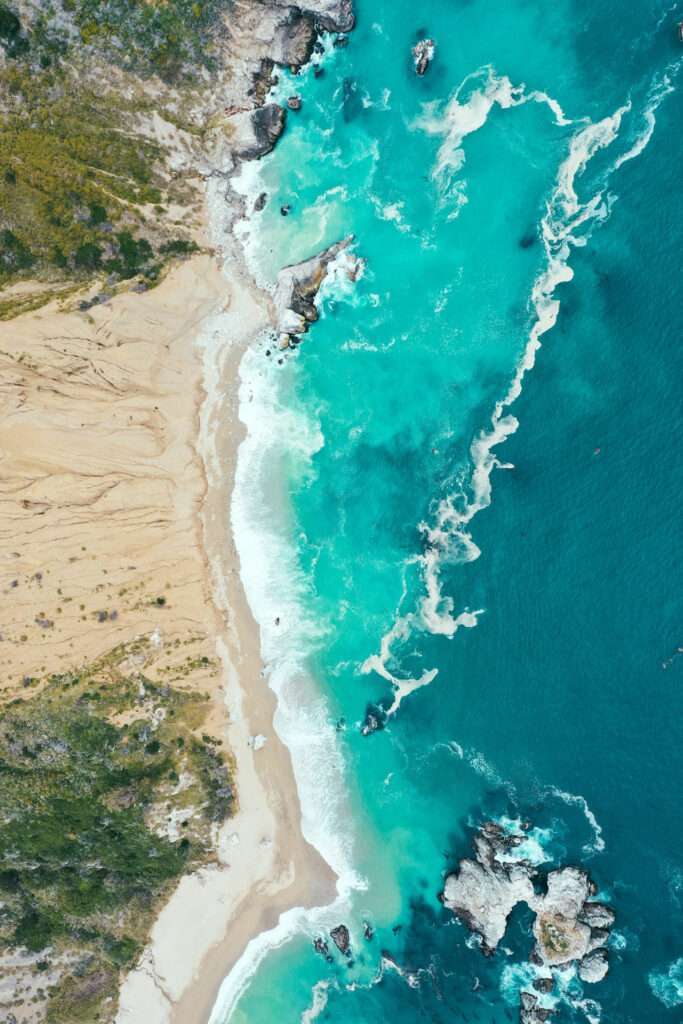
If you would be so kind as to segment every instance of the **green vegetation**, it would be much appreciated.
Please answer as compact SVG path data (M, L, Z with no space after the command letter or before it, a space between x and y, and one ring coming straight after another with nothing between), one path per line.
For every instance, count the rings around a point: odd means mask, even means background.
M10 59L26 58L43 67L49 66L69 48L70 39L77 38L81 48L97 52L110 62L140 74L156 74L168 82L193 81L198 68L212 68L215 64L215 40L221 29L221 16L230 5L230 0L97 0L55 0L43 10L31 11L29 22L22 24L17 5L0 0L0 45ZM76 31L67 32L67 26Z
M126 279L143 272L155 278L160 268L149 240L133 233L143 229L142 205L157 203L162 195L155 172L163 157L157 146L121 131L120 118L102 98L81 90L77 97L70 95L59 75L45 71L35 80L29 70L12 67L5 71L4 82L16 102L12 112L0 118L0 280L17 277L37 266L50 266L56 275L86 276L101 270Z
M195 243L171 230L165 219L167 202L184 203L190 194L186 184L170 172L164 149L141 133L139 120L150 102L137 75L154 71L178 75L185 60L195 67L209 50L206 34L225 0L193 5L181 0L154 2L127 0L65 0L60 17L51 16L49 7L23 24L13 6L0 0L0 47L10 59L0 68L0 287L24 277L87 281L95 275L105 276L113 283L139 276L148 285L156 283L165 263L196 251ZM65 17L73 22L79 33L67 34ZM131 69L112 73L112 61ZM161 95L155 95L153 106L163 106Z
M204 0L194 3L189 0L64 0L64 9L72 14L83 42L101 47L110 59L126 67L145 72L153 71L167 79L192 76L195 67L213 67L213 39L220 13L228 5L220 0Z
M212 858L211 826L232 813L233 795L228 766L211 737L195 737L206 713L206 698L123 672L131 653L139 653L140 645L119 648L78 674L52 676L27 700L15 699L0 710L0 944L43 954L45 964L58 951L77 957L78 969L65 974L51 995L47 1020L94 1020L93 1009L114 992L120 971L135 962L160 899L183 873Z

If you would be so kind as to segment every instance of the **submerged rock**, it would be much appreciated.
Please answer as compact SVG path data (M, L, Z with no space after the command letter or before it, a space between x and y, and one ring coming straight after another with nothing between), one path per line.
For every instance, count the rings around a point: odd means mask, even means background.
M343 117L345 122L350 122L360 115L363 111L363 95L355 78L351 77L347 77L343 79L342 90L342 103Z
M345 955L349 955L350 949L350 935L348 929L345 925L342 924L332 929L330 933L331 937L339 951Z
M416 72L418 76L423 76L427 70L434 57L435 51L435 44L433 39L427 38L419 41L412 49Z
M381 705L371 704L367 706L365 717L360 730L362 735L365 736L384 729L386 723L387 715L386 711Z

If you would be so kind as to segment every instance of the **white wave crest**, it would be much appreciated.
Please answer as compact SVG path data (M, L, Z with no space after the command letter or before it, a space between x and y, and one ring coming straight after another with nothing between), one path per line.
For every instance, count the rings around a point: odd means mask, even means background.
M662 970L653 970L648 975L648 983L655 997L669 1009L683 1004L683 956Z
M593 225L609 217L609 204L600 188L587 202L580 202L574 185L595 153L611 144L617 137L623 116L631 107L627 103L599 122L585 124L570 140L568 155L559 168L557 179L541 222L541 232L547 263L532 287L531 303L535 316L524 350L506 394L494 407L490 427L474 438L470 449L471 467L467 498L464 494L446 496L437 506L434 525L418 524L428 546L425 553L412 559L420 565L425 592L416 611L400 617L382 639L379 654L365 660L360 671L374 671L395 685L399 699L394 701L389 713L395 713L402 699L434 678L437 670L430 670L432 676L400 681L400 672L391 672L387 666L393 656L392 646L398 641L405 641L414 628L451 638L460 627L473 628L484 610L465 610L454 616L454 599L443 594L440 575L443 564L473 561L480 553L467 528L476 514L491 504L491 475L494 468L511 468L498 460L492 451L517 430L518 420L507 410L520 395L525 374L533 368L541 337L555 325L561 304L554 294L558 285L572 280L573 272L567 263L573 247L585 245ZM445 166L455 169L461 166L460 145L465 135L482 127L494 103L509 108L531 100L548 104L558 124L569 124L558 104L543 92L528 93L488 67L465 80L450 103L445 119L422 119L419 126L448 136L437 159L437 175ZM484 89L475 90L464 105L458 98L466 82L485 76Z
M527 92L525 85L514 85L507 76L499 76L490 64L467 76L457 89L444 110L438 101L424 104L422 114L413 124L413 128L444 137L432 173L432 179L439 184L442 200L453 201L454 208L450 216L456 216L467 200L465 181L457 178L465 162L465 153L462 144L465 137L479 130L485 123L494 105L506 109L530 102L545 103L554 115L556 124L564 126L572 123L564 114L559 104L545 93L537 90ZM470 91L473 84L479 86ZM467 99L462 97L469 92Z
M300 1024L312 1024L317 1019L327 1006L329 995L328 991L332 982L325 980L321 980L314 985L312 991L313 998L311 1005L302 1014L300 1020Z
M649 90L645 107L642 113L642 118L645 122L643 127L636 137L631 147L617 158L612 166L614 171L625 163L641 154L649 142L651 138L656 125L656 111L665 97L675 90L674 79L678 72L681 62L680 60L668 68L666 72L660 76L656 76Z
M593 835L593 842L584 844L583 849L584 854L589 855L595 854L601 852L605 849L605 844L602 827L599 824L595 815L589 806L585 798L579 794L572 794L555 787L550 787L548 792L564 802L565 804L579 806L591 828Z

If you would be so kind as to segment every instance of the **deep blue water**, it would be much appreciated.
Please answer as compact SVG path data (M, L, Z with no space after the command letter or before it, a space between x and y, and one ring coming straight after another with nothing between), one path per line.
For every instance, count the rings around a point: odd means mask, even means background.
M537 825L548 863L585 866L618 914L607 979L595 986L557 978L555 1019L658 1024L680 1019L683 1002L683 866L680 851L682 625L680 574L682 465L678 453L682 424L680 134L678 4L639 0L630 5L522 2L357 0L358 26L347 47L325 57L323 76L282 83L282 95L299 90L305 105L259 173L271 199L248 239L254 264L265 277L352 232L366 273L353 287L340 272L321 297L322 317L293 356L266 358L267 341L244 359L244 384L254 398L249 429L272 419L272 448L243 470L271 558L267 583L246 579L282 712L277 726L292 748L304 805L304 831L328 855L343 881L337 906L280 931L279 946L263 959L232 1014L235 1023L517 1020L520 985L528 983L529 914L515 913L499 953L487 961L437 899L445 871L470 852L472 828L490 816L523 816ZM311 938L343 920L351 930L354 961L327 964L312 951ZM436 39L436 59L423 80L415 77L409 51L421 29ZM371 702L389 707L396 693L406 694L381 731L362 737L359 727ZM267 590L294 607L274 634ZM519 370L539 322L545 328L533 368ZM371 942L362 937L366 920L376 929Z

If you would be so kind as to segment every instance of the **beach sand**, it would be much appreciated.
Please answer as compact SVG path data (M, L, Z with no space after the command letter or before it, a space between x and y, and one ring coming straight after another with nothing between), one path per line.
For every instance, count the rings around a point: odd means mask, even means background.
M184 878L161 911L140 964L123 983L118 1019L123 1024L207 1021L221 982L253 936L274 925L283 909L327 903L334 897L333 873L301 834L299 803L289 755L272 728L275 699L262 675L258 631L243 594L229 513L236 452L243 432L237 416L238 364L246 346L269 321L268 300L249 281L236 258L223 269L209 255L199 255L173 268L158 288L143 294L125 293L85 312L64 312L54 303L0 325L0 540L0 589L3 594L0 692L5 699L23 691L24 679L74 668L140 636L154 636L156 655L144 672L161 680L188 656L209 658L209 667L191 675L191 685L212 696L206 731L225 739L235 764L239 809L217 834L217 863Z

